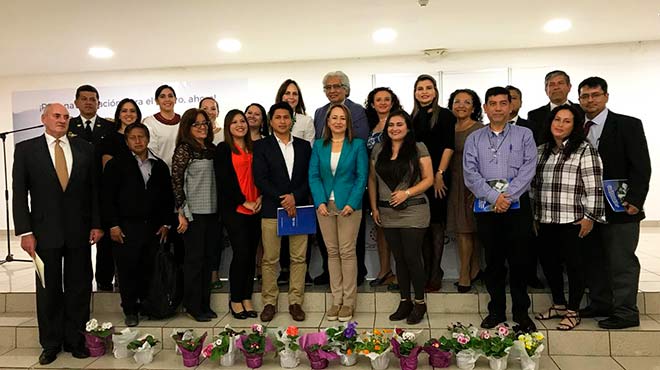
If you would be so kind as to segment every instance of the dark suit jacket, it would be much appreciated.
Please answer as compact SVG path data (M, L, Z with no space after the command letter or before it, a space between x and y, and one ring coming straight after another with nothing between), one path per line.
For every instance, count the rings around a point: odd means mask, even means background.
M16 236L32 231L37 241L37 249L85 247L89 248L89 233L92 228L101 228L101 223L98 198L98 173L92 145L79 138L69 138L73 159L72 169L66 191L62 191L52 160L49 153L45 136L41 136L18 143L15 148L13 170L13 213ZM28 206L28 193L31 200Z
M296 206L310 205L310 191L308 183L308 173L311 150L309 142L292 136L294 151L294 164L291 179L289 179L285 161L274 134L254 143L253 173L255 184L262 194L262 214L264 218L277 218L277 210L280 206L280 195L293 194L295 198Z
M102 193L101 197L103 209L103 224L108 229L114 226L122 227L128 223L145 223L156 230L161 226L171 224L171 216L174 205L171 177L168 166L159 158L152 164L151 175L145 187L144 181L136 159L132 154L116 156L107 163L103 173Z
M516 125L523 127L529 128L534 134L534 139L537 146L540 145L535 132L535 124L531 121L524 119L519 116Z
M353 137L361 138L366 141L370 131L365 109L360 105L353 102L348 98L344 100L344 104L349 110L351 114ZM314 118L314 123L316 134L315 139L319 139L322 138L323 132L326 122L326 116L330 103L328 103L315 111Z
M102 118L97 115L94 124L92 133L93 137L91 143L96 146L107 136L116 131L115 124L107 120ZM69 130L68 134L70 137L74 135L84 139L84 126L82 116L78 116L71 119L69 125Z
M598 144L598 151L603 164L603 179L626 179L629 187L625 200L641 210L637 215L631 216L624 212L618 213L614 212L606 201L606 217L608 222L615 223L640 222L645 216L642 210L648 193L651 174L651 166L647 143L642 123L639 119L619 114L609 111Z
M216 149L216 154L214 162L216 179L216 183L218 191L218 208L223 214L230 213L236 213L236 208L240 205L244 203L246 199L240 188L232 160L232 153L229 146L226 142L220 142Z
M535 141L537 146L543 144L543 133L547 124L547 121L551 112L550 107L550 103L533 110L528 112L528 116L529 126L523 126L530 128L533 132ZM579 104L574 103L569 100L569 103L575 107L581 112L583 112Z

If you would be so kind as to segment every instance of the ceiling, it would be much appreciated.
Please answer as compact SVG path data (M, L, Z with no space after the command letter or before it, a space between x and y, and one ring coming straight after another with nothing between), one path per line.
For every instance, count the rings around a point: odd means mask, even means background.
M431 0L428 6L420 7L415 0L231 0L132 0L97 1L57 0L1 0L0 48L4 57L0 59L0 76L227 64L421 54L424 49L446 48L450 51L506 49L637 41L660 40L660 3L656 0L573 0L569 1L503 0ZM559 34L548 34L543 31L543 23L557 17L568 17L573 23L572 30ZM371 34L376 28L394 27L399 32L396 41L387 45L373 44ZM224 54L215 45L224 36L241 39L244 48L236 54ZM112 59L96 60L87 55L87 48L99 45L110 47L116 52Z

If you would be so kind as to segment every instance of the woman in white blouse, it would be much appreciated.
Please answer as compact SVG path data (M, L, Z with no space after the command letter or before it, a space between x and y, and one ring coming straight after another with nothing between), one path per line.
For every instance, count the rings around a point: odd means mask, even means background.
M283 101L288 103L294 111L294 116L292 117L293 123L291 131L294 136L305 140L312 144L315 136L315 130L312 117L306 115L305 106L301 91L295 80L288 79L283 82L279 88L276 96L275 103L281 102Z

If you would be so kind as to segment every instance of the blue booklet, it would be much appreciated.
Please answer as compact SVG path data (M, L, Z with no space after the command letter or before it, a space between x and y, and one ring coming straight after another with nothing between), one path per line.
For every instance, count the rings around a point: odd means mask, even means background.
M627 179L613 179L611 180L603 180L603 190L607 201L611 207L614 212L625 212L625 208L623 205L624 199L626 195L628 190Z
M473 207L473 213L479 213L494 212L494 205L485 200L479 199L475 199ZM491 180L487 180L488 185L492 188L500 193L504 192L508 189L509 181L505 179L493 179ZM521 204L517 201L510 204L509 210L514 209L519 209Z
M296 207L296 216L292 218L288 216L287 212L282 208L277 209L277 236L297 235L314 234L316 233L316 210L313 204L306 206L302 206Z

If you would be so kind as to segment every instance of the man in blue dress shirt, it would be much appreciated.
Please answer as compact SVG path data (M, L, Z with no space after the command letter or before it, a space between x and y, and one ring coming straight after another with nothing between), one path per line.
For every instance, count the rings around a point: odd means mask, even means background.
M490 297L489 314L481 323L482 328L492 328L506 320L506 307L505 284L507 272L505 261L510 269L510 286L512 301L513 320L519 324L522 331L536 331L535 325L527 313L530 306L530 299L527 292L525 266L528 261L527 242L532 230L532 221L530 217L530 202L528 194L531 182L535 174L537 151L532 131L527 128L507 123L511 107L511 97L509 91L502 87L492 87L486 92L484 110L490 121L488 125L470 134L465 143L463 160L465 184L477 199L486 201L493 206L491 211L476 214L478 234L485 252L487 266L486 271L486 284ZM505 186L492 186L493 181Z

